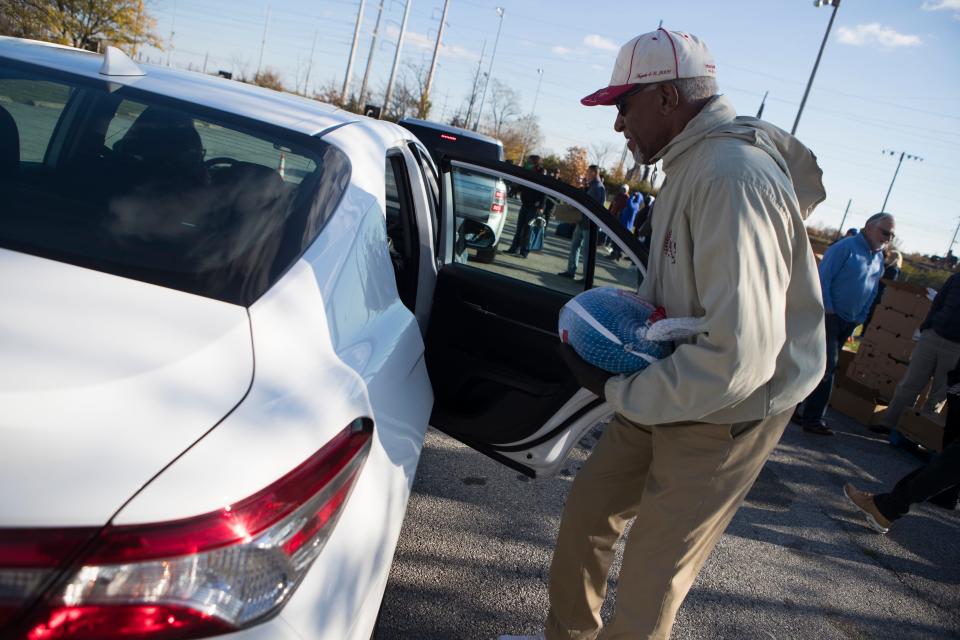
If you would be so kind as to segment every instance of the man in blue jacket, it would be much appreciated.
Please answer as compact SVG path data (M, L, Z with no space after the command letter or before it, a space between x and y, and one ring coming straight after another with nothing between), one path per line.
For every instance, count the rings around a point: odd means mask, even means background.
M827 369L821 382L798 408L793 420L801 422L805 432L821 435L832 435L833 431L826 426L824 416L831 394L839 352L856 327L865 320L878 289L879 282L884 270L883 250L894 237L895 219L890 213L877 213L870 217L859 234L844 239L828 248L819 267L819 272L825 315Z

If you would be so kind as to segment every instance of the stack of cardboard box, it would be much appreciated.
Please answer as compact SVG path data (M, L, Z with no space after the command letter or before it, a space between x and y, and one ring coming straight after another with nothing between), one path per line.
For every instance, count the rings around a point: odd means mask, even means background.
M834 408L866 425L877 423L893 395L897 385L904 375L915 343L914 335L929 311L931 303L927 296L927 288L907 283L885 281L886 286L880 302L865 332L856 355L845 370L841 367L831 402ZM912 409L907 409L901 418L897 430L913 441L933 449L939 449L943 426L935 416L924 416Z
M929 310L931 305L924 287L910 284L886 281L886 286L879 304L865 332L856 357L847 373L853 379L875 390L879 399L888 401L892 398L896 387L906 371L910 356L915 345L914 336Z

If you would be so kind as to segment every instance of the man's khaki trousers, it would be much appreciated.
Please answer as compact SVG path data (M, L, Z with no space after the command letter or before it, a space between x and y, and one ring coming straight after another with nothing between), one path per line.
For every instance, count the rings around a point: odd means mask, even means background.
M554 640L613 640L668 639L678 610L702 566L748 492L789 421L790 411L760 421L730 425L683 423L649 427L632 423L618 414L607 427L588 460L577 475L566 502L550 572L550 611L546 626L546 639ZM615 545L630 519L636 518L627 541L619 577L615 612L610 624L601 631L600 609L603 602Z

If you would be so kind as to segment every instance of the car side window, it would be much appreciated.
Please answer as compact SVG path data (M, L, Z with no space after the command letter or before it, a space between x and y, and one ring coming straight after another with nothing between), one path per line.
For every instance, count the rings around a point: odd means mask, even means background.
M19 163L39 163L43 161L52 136L57 124L74 89L68 85L47 81L28 79L0 77L0 124L5 130L15 125L19 141ZM11 141L15 139L12 134L3 136L4 140Z
M414 156L417 160L421 170L426 188L428 203L432 217L434 236L434 246L439 247L440 189L438 172L429 155L423 148L414 143L410 143L409 147Z
M418 281L419 249L415 210L411 195L411 187L403 156L399 150L394 150L387 155L385 169L385 217L388 248L394 269L398 293L401 300L408 309L415 311L417 279Z

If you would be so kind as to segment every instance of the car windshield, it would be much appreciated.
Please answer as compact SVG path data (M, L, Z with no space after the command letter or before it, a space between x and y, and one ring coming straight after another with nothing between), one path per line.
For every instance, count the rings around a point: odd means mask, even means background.
M333 212L350 179L349 163L344 153L317 139L103 82L65 79L4 66L0 70L0 202L0 247L10 249L242 305L250 305L303 254Z

